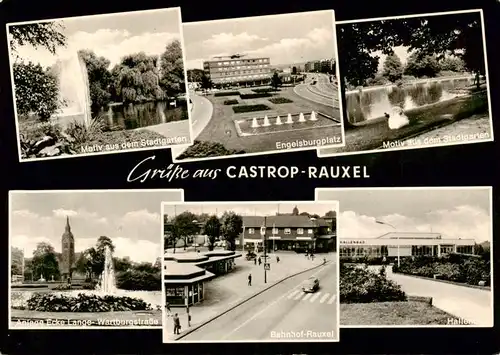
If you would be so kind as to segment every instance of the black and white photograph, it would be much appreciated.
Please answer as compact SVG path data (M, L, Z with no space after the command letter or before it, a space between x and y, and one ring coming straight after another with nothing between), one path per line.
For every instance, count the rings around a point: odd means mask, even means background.
M338 201L306 202L288 202L164 202L162 206L163 224L163 343L185 342L189 343L204 342L339 342L337 227Z
M493 141L493 135L486 49L482 9L417 15L388 18L337 22L339 56L345 90L346 113L344 122L346 143L344 147L317 149L319 157L466 144Z
M46 159L151 149L191 144L191 126L189 122L189 98L186 88L180 7L164 9L78 17L7 24L10 64L19 154L20 162Z
M341 94L339 90L334 10L319 11L185 23L183 27L186 56L187 78L192 106L193 146L172 148L172 159L177 162L224 158L242 155L255 155L314 149L318 147L342 146L344 142L342 120Z
M10 247L9 320L9 329L73 329L77 328L112 329L158 328L162 326L161 277L161 242L158 236L162 229L160 210L162 201L182 201L184 197L183 190L135 190L9 191L9 243Z
M492 227L492 187L423 187L415 188L316 188L316 200L339 200L338 230L340 267L340 323L342 327L456 327L493 327L494 306L493 302Z

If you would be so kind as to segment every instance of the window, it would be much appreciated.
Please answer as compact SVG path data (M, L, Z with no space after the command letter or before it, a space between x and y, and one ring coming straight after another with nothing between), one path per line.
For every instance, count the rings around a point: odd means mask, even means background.
M308 229L308 234L313 234L313 229L311 228Z
M297 228L297 234L304 234L304 229L302 228Z
M220 62L217 63L219 67L220 66L223 64Z
M278 233L278 228L272 228L272 234L278 234L279 232Z
M255 229L253 228L249 228L248 231L249 234L254 234L255 233Z
M289 228L285 228L284 230L284 234L291 234L291 229Z

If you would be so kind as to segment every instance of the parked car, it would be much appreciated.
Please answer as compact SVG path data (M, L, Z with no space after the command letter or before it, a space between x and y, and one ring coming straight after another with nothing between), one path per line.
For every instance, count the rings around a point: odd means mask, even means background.
M319 282L318 278L314 277L310 277L303 283L302 287L302 291L305 292L312 292L310 293L316 292L319 288Z
M246 255L246 260L254 260L257 256L257 254L253 253L255 252L249 251Z

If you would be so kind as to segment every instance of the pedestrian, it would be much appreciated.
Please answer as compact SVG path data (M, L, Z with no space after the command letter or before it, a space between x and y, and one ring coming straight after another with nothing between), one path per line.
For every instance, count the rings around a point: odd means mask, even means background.
M177 313L176 312L173 319L174 321L174 334L180 334L181 327L180 322L180 320Z
M258 259L259 267L261 265L262 261L260 257Z
M187 313L188 323L188 327L191 327L191 315L189 311L189 308L187 308Z
M252 279L252 275L250 273L248 276L248 286L251 286Z
M311 260L314 261L314 254L311 254Z
M276 258L277 263L279 263L280 259L278 255Z
M326 264L326 258L323 259L323 264Z
M254 265L258 264L257 263L257 259L255 256L254 261Z
M306 250L305 257L308 258L309 258L308 252Z
M169 302L166 302L166 309L168 314L172 313L171 312L170 306Z

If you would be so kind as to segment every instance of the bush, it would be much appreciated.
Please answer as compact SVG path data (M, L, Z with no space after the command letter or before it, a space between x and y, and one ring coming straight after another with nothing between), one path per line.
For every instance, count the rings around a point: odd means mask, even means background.
M258 93L268 93L278 91L273 88L255 88L257 89L252 89L253 92ZM279 89L278 90L279 92Z
M273 98L269 99L270 102L274 104L281 104L288 103L292 103L293 101L287 98L281 97L275 97L277 98Z
M229 92L218 92L214 94L215 97L232 96L239 96L240 94L240 92L236 91L231 91Z
M369 86L379 86L389 84L390 82L387 78L381 75L376 75L375 77L367 79L366 81L366 85Z
M70 284L58 284L57 286L52 289L56 290L71 290L72 288Z
M232 107L234 113L242 113L259 111L270 110L270 107L267 106L263 104L257 104L255 105L244 105L236 106Z
M103 296L82 294L75 296L71 296L52 293L34 293L27 302L27 310L46 312L100 312L125 311L152 310L151 306L143 300L129 297L107 295Z
M395 264L393 267L393 272L398 272L406 274L432 278L436 275L436 278L449 281L465 283L473 285L478 285L480 281L485 281L488 286L490 283L490 262L481 258L473 256L460 254L448 254L442 257L423 256L412 258L404 258L399 268Z
M401 287L392 281L387 279L385 275L385 267L377 273L371 271L366 268L348 265L340 263L340 281L339 285L340 291L340 303L366 303L377 302L400 301L406 301L406 294L401 290Z
M126 271L117 275L117 286L119 289L130 290L161 291L161 273L151 273L143 271L129 270L131 271Z
M264 93L246 94L240 94L240 98L243 99L253 99L270 97L273 95L267 92L262 92Z
M89 280L82 284L82 288L86 290L95 290L97 285L97 281L93 280Z
M224 101L224 105L231 105L238 104L238 100L233 99L231 100L226 100Z
M183 153L178 156L178 159L195 158L218 156L230 155L239 154L245 154L245 151L239 151L226 149L223 144L214 142L200 141L195 140L194 144L186 149Z

